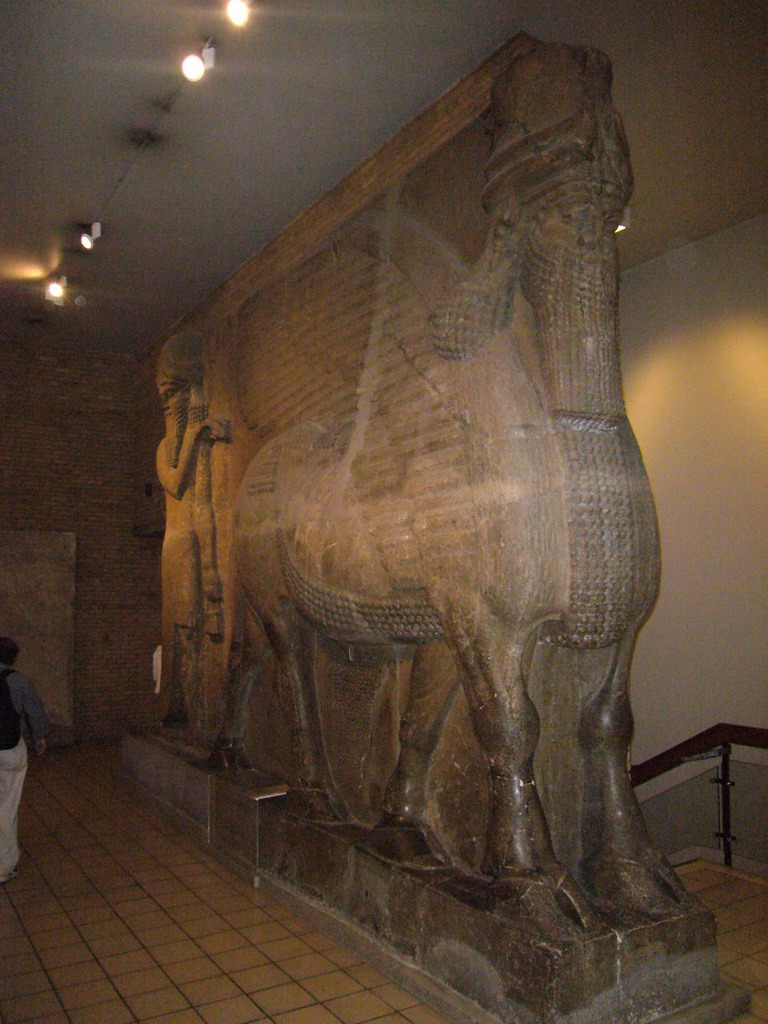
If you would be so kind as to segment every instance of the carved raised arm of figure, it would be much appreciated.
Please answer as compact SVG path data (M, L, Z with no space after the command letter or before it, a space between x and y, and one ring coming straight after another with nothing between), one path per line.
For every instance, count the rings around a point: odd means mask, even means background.
M200 439L204 432L210 430L207 414L207 406L204 402L200 385L171 380L159 382L159 390L166 418L166 435L160 443L157 455L157 470L160 481L165 490L176 499L181 499L187 488L194 473L194 466Z

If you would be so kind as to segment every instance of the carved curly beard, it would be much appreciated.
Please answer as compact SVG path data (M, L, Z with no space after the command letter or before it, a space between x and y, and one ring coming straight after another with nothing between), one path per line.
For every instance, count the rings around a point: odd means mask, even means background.
M169 463L172 468L177 468L179 463L181 449L189 418L189 403L191 387L188 385L179 389L172 397L169 402L170 419L169 428L172 423L167 440L167 445L169 453Z

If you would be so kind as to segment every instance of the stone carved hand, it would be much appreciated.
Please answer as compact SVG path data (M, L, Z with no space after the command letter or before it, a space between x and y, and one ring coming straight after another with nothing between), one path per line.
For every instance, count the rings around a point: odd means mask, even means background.
M201 426L203 440L213 443L219 441L230 443L232 442L232 428L231 421L212 417L207 417Z

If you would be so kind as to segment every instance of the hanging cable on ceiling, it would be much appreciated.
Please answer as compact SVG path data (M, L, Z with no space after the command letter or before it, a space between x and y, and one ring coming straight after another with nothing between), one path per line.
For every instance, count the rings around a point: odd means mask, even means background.
M130 174L137 161L149 144L159 140L159 128L172 111L185 83L181 82L166 100L159 102L160 112L152 124L134 135L136 150L123 168L100 208L96 217L91 221L81 225L80 242L83 249L89 252L93 250L96 242L103 235L103 218L110 205ZM215 66L216 51L214 38L209 36L203 44L199 52L189 53L182 62L181 68L185 81L194 82L200 81L208 70ZM252 5L251 0L228 0L227 15L233 24L240 27L247 23ZM61 278L61 286L56 278L50 281L45 296L58 305L63 304L65 278Z

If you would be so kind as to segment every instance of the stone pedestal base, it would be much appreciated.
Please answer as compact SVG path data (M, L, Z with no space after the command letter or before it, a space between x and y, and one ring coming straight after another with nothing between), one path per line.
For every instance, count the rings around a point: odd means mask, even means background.
M628 915L583 926L563 896L535 877L507 885L492 885L437 865L417 833L404 829L365 830L306 818L307 802L263 780L257 789L251 773L207 774L203 762L180 755L175 760L168 742L150 736L126 738L123 759L130 774L160 800L185 816L196 818L202 840L242 872L258 872L255 881L271 888L306 917L353 945L401 984L459 1024L721 1024L747 1008L749 995L718 980L713 915L689 898L673 912L653 920Z
M502 1021L506 1024L643 1024L663 1020L717 1024L744 1010L749 997L735 987L719 986L713 915L691 898L664 918L605 921L584 929L557 892L536 879L496 887L437 866L406 829L371 832L348 827L313 823L292 814L289 805L263 807L259 872L280 887L304 896L362 930L379 945L419 968L447 988L439 1002L444 1013L455 1016L450 993L461 994L462 1009L456 1020Z

